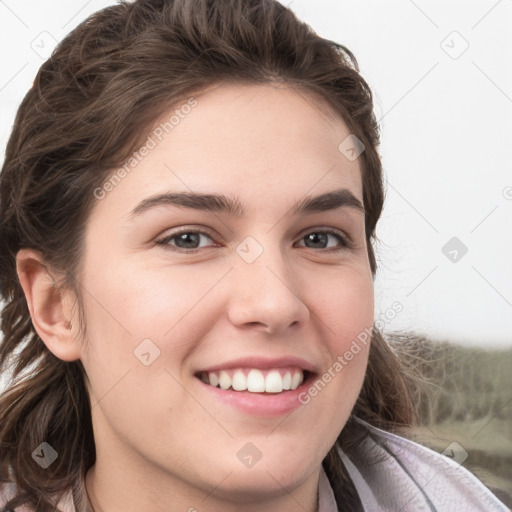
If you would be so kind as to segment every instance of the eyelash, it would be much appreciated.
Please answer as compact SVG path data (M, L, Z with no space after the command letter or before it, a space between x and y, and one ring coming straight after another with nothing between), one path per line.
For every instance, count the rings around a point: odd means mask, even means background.
M197 229L184 229L166 236L156 241L155 243L176 252L187 254L196 253L203 248L188 249L172 246L168 243L175 238L183 234L188 234L192 233L196 234L205 235L215 242L211 234L205 231ZM340 247L324 249L316 249L312 248L313 251L318 251L330 253L349 249L353 248L348 238L344 236L336 230L328 229L320 229L318 230L314 230L307 233L300 238L301 241L307 236L311 234L316 234L320 233L324 234L331 235L337 238L341 245Z

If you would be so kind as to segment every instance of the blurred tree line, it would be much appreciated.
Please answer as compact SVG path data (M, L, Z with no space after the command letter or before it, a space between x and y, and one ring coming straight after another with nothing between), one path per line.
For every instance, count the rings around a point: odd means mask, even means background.
M448 342L435 341L422 334L395 332L384 335L402 362L418 417L418 424L410 430L407 436L439 452L443 451L449 442L456 441L469 453L463 465L474 474L512 510L512 348L502 349L490 349L464 346Z
M404 364L421 424L428 425L454 421L470 421L486 418L512 419L512 348L487 350L483 348L469 347L446 342L436 342L421 334L409 333L390 333L385 336Z

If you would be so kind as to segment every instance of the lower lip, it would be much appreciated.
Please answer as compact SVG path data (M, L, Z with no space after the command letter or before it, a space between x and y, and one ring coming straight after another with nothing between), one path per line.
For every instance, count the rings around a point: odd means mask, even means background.
M206 388L206 390L219 400L244 412L259 416L272 417L284 415L304 405L298 398L308 389L314 376L310 373L308 377L297 389L273 394L271 393L254 393L246 391L223 390L205 383L198 379L199 383Z

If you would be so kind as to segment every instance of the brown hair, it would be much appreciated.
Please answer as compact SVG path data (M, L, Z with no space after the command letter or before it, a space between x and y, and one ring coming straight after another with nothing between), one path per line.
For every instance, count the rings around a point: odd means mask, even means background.
M245 84L282 83L321 95L367 148L360 156L368 256L373 276L377 270L373 247L376 224L381 213L384 197L381 162L378 152L379 135L370 88L359 73L357 61L346 47L318 36L290 10L274 0L139 0L102 9L78 26L59 45L42 66L18 110L0 178L0 292L5 303L1 316L0 371L12 370L10 384L0 397L0 479L17 482L19 494L6 508L28 503L41 512L56 510L49 496L72 489L77 497L85 495L80 481L95 461L95 449L85 371L80 361L66 362L54 357L36 333L16 270L16 253L23 247L39 251L48 266L59 278L56 289L72 289L82 312L78 280L86 220L95 199L93 191L141 145L154 121L177 101L211 85L228 81ZM365 381L352 414L388 431L411 422L413 413L407 385L398 360L378 330L374 329ZM351 510L360 510L360 503L333 447L323 462L338 498ZM32 450L45 440L60 454L57 460L42 473L31 457ZM346 452L358 437L350 419L336 442ZM81 333L86 331L81 319Z

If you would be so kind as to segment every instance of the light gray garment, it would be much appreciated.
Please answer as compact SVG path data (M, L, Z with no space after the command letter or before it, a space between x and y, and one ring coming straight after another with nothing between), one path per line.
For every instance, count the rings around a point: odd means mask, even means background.
M350 459L339 449L339 453L362 502L365 512L503 512L511 510L501 502L470 472L450 458L412 441L376 428L359 419L355 418L362 428L368 429L369 434L357 448ZM319 489L320 512L338 512L330 486L328 490L320 484ZM343 510L342 503L339 510Z

